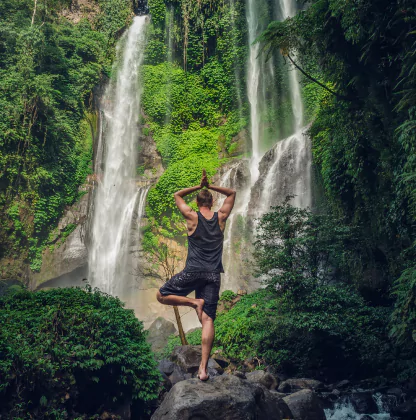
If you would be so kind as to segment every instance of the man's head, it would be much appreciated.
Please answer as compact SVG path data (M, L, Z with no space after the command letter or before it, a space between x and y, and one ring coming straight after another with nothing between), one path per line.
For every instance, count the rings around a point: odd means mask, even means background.
M207 207L211 208L213 204L213 197L211 193L211 192L206 189L201 189L203 190L200 190L196 198L198 207Z

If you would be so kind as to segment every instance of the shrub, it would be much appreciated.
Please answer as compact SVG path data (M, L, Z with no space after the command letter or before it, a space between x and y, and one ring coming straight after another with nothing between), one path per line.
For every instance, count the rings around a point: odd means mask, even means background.
M0 415L4 418L73 418L77 415L92 415L105 409L110 410L133 398L144 411L146 403L157 397L159 377L149 345L145 341L145 334L142 323L135 318L133 311L124 309L120 300L88 287L85 291L79 288L56 289L47 291L31 292L23 290L0 298Z
M226 290L221 294L220 299L222 301L226 301L228 302L233 300L237 295L231 290Z

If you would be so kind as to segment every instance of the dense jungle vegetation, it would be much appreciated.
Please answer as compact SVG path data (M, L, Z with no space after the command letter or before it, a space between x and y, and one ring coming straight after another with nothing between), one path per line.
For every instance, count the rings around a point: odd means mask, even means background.
M63 15L72 6L69 0L37 1L39 2L6 0L0 3L0 205L2 209L0 220L0 269L3 278L25 279L25 266L28 262L32 271L40 268L43 248L48 244L53 244L61 233L54 230L65 206L72 204L80 195L79 186L85 182L87 174L91 172L92 146L96 123L93 92L110 74L115 44L121 30L128 24L132 14L130 3L123 0L109 0L92 2L88 17L76 23Z
M92 418L95 414L111 410L131 402L138 418L150 408L149 403L157 397L160 377L150 347L146 342L142 323L135 316L133 310L126 310L118 299L90 289L72 288L33 292L16 287L0 299L0 416L7 419L75 419Z
M301 225L312 223L313 229L296 232L300 220L287 215L287 209L278 208L272 217L283 220L295 230L287 238L288 255L267 254L269 261L264 266L262 256L257 262L263 276L275 267L288 273L286 277L273 278L266 281L270 293L263 291L246 298L227 314L217 320L217 346L238 361L251 354L261 355L267 363L286 366L299 374L305 374L314 369L336 369L331 363L347 366L349 371L366 366L360 373L377 374L387 365L384 375L414 376L416 303L415 228L415 183L416 97L415 76L416 18L414 5L408 0L393 4L383 1L368 2L314 1L294 17L283 22L273 22L259 38L265 59L279 55L290 65L294 63L303 74L303 91L308 118L312 123L309 130L317 179L317 201L314 213L322 220L311 222L312 215L303 214ZM295 245L298 240L306 250L311 239L319 241L320 234L326 238L314 260L304 260L301 272L291 265L302 260L303 253ZM273 225L266 216L262 223L269 235L273 236ZM332 269L332 276L317 276L323 265ZM274 314L275 328L270 333L268 312ZM302 292L294 293L291 289L299 280ZM198 343L197 331L188 339ZM317 255L326 255L328 260L319 262ZM337 220L330 230L326 220ZM276 283L283 287L276 295ZM293 284L286 290L284 284ZM316 351L316 358L309 357Z
M284 202L262 218L257 233L255 263L266 289L245 296L232 309L218 315L216 346L237 364L256 354L260 365L268 364L296 375L321 375L326 377L381 376L406 379L416 375L416 229L416 7L410 0L372 1L312 0L293 18L270 24L259 38L264 62L269 59L274 70L261 118L267 141L288 135L287 121L291 118L287 97L287 74L293 61L302 71L302 89L313 150L316 204L313 211L295 209ZM111 73L115 44L132 17L132 2L123 0L90 0L88 15L78 21L63 11L69 10L72 0L5 0L0 3L0 265L1 279L26 279L28 267L39 270L43 249L65 234L55 229L65 207L75 202L83 192L81 187L90 171L96 125L95 97ZM173 237L181 234L172 199L173 191L198 183L203 166L212 177L223 163L249 152L246 146L249 113L246 92L247 27L245 1L189 0L149 0L148 5L152 17L142 75L143 89L141 122L144 134L153 136L166 170L149 193L146 213L150 221L146 235L150 242L158 235ZM143 404L155 397L157 379L149 348L144 344L142 326L117 300L96 292L73 289L47 292L12 292L0 300L0 399L14 405L16 419L30 413L46 417L96 411L79 397L85 387L104 394L107 401L133 397ZM261 23L271 16L275 1L259 1ZM195 331L187 339L196 344L201 334ZM234 298L229 291L222 300ZM138 168L138 175L150 168Z

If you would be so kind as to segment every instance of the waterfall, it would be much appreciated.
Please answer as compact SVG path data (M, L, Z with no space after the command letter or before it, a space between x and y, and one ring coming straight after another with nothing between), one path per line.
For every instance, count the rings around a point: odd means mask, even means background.
M260 139L259 90L259 80L261 76L259 61L259 44L251 44L258 35L258 22L257 9L253 0L248 0L248 22L250 49L250 58L248 64L248 95L250 103L251 131L252 146L251 181L252 186L250 200L247 211L250 215L258 217L269 210L271 206L282 202L287 195L293 195L292 204L296 206L304 208L311 205L311 184L310 180L311 160L311 152L309 142L302 130L304 115L301 93L297 69L291 68L288 75L290 102L293 116L291 129L292 135L285 139L278 142L260 158L259 149ZM282 20L295 15L296 9L294 0L279 0L276 5ZM269 71L273 75L273 68L270 64Z
M247 211L248 195L251 191L243 187L250 184L250 163L244 159L233 163L221 176L220 186L235 189L239 191L244 190L243 194L237 194L235 206L227 221L227 226L224 233L223 254L223 263L225 272L222 277L221 290L233 290L247 287L246 271L243 261L246 254L245 248L243 242L246 236L244 219ZM222 195L216 205L216 211L220 208L225 200L225 196ZM237 253L241 258L236 258Z
M340 402L336 402L332 408L325 408L325 415L327 420L351 420L360 419L367 416L375 420L389 420L392 418L389 412L390 408L388 402L384 400L386 397L379 393L371 395L377 407L378 413L368 413L367 415L358 413L355 409L353 405L348 397L342 398ZM392 401L392 406L396 405L396 401Z
M116 60L113 69L113 76L105 92L102 102L102 131L99 138L95 165L97 185L95 193L91 227L91 244L89 252L89 279L92 286L114 295L125 295L132 283L131 267L132 262L129 253L132 224L134 217L143 215L147 189L138 189L135 182L138 147L138 120L140 113L140 103L141 87L139 83L139 69L143 59L145 39L146 16L139 16L134 18L132 25L118 43ZM136 214L137 207L139 207L140 214Z
M291 98L292 109L294 117L294 127L295 131L299 131L301 129L303 122L303 106L300 89L297 70L293 67L289 74L289 79ZM280 0L280 4L283 16L283 20L289 17L293 17L296 13L295 2L292 0Z
M268 211L271 206L282 203L287 196L293 196L291 204L297 207L304 208L309 207L312 201L310 175L311 169L311 152L309 139L300 130L288 138L277 143L270 151L265 154L260 163L260 176L253 189L249 206L252 210L252 214L258 217Z
M248 0L247 15L248 29L249 55L247 77L247 94L250 105L251 130L252 156L250 165L251 179L251 185L253 185L259 176L258 165L260 158L260 123L259 119L260 115L259 108L259 92L260 70L261 68L258 55L260 50L260 43L253 44L256 38L259 34L259 18L257 14L258 9L258 5L255 0Z

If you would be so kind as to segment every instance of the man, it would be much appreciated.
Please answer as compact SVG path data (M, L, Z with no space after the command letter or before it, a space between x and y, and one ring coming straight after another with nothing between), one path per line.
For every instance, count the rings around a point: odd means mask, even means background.
M206 174L204 169L200 185L178 191L174 195L176 205L186 220L188 236L188 254L184 270L174 276L160 288L157 294L158 301L165 305L188 306L194 308L202 325L202 357L197 378L203 381L208 380L207 366L214 339L214 321L219 298L220 282L220 273L224 272L222 262L222 256L225 225L234 205L236 195L236 191L227 188L209 185ZM224 194L226 198L218 212L213 212L211 208L213 204L213 198L208 189ZM199 211L195 212L192 208L187 205L183 197L201 189L197 196L197 204ZM190 293L195 290L196 294L196 299L185 297Z

